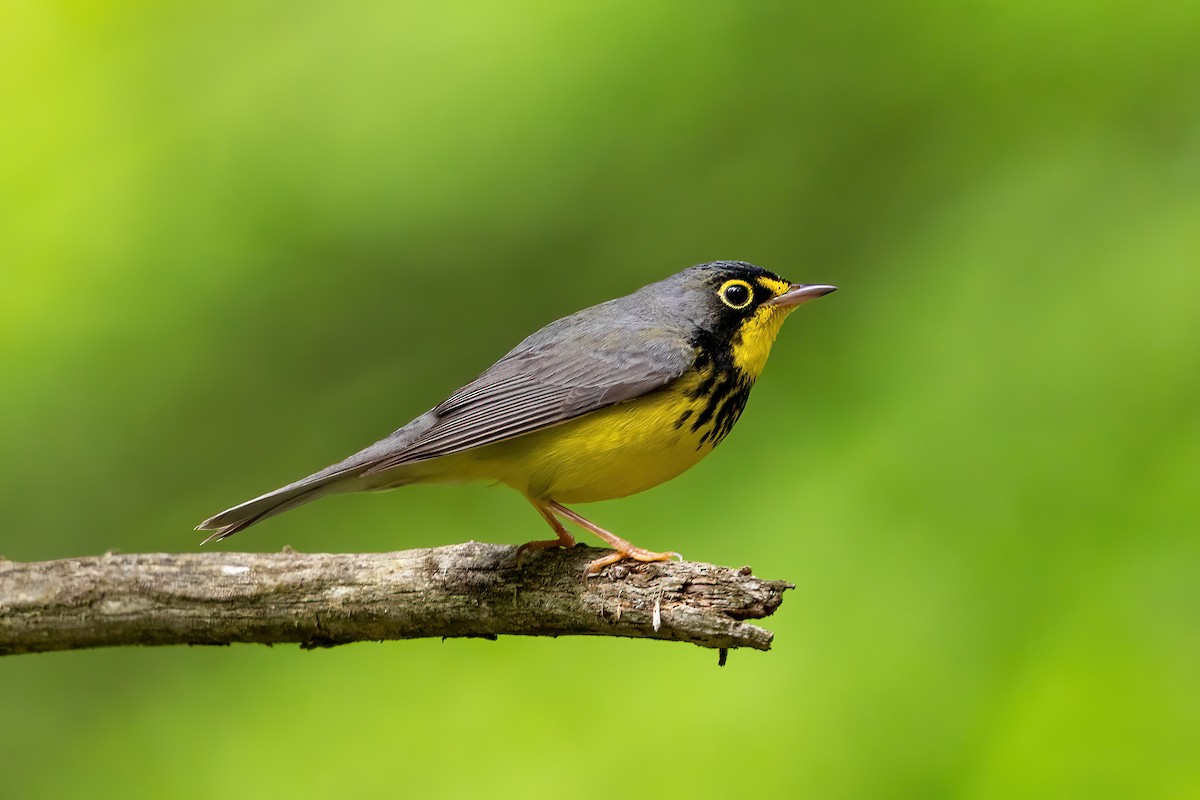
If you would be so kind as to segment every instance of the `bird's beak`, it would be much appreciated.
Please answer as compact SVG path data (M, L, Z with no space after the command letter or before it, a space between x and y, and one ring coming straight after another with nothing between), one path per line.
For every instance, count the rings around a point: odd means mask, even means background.
M832 285L818 284L792 284L786 292L768 301L769 305L787 308L796 306L800 304L836 291L837 287Z

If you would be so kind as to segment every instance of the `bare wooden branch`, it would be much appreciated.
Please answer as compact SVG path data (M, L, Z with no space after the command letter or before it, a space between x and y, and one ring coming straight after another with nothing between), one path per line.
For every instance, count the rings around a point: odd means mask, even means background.
M598 552L587 547L529 552L518 565L516 547L472 542L445 547L380 554L331 554L271 553L119 554L30 563L0 561L0 655L122 645L297 643L308 649L358 641L431 637L495 637L501 635L606 635L690 642L704 647L769 649L773 633L744 622L773 614L790 583L756 579L748 571L691 562L621 563L585 579L584 567Z

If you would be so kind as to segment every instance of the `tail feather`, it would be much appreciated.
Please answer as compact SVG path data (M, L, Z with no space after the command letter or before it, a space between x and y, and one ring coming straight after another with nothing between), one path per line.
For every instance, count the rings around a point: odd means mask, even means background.
M374 465L391 458L408 447L434 424L437 416L429 411L397 431L342 461L293 483L228 509L202 522L195 530L214 531L204 542L219 541L265 519L334 492L374 490L394 487L407 482L388 472L371 478L364 476Z
M200 544L222 540L262 520L304 504L332 492L352 490L359 487L353 485L353 480L362 470L361 465L334 471L323 471L228 509L202 522L196 529L202 531L215 531Z

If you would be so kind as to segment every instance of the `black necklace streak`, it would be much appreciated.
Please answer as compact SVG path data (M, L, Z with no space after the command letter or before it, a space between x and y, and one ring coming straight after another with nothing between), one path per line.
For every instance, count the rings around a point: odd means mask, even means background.
M719 337L706 331L695 334L696 355L692 368L706 377L689 393L689 397L700 402L681 413L674 426L678 429L691 420L691 430L698 433L707 426L697 445L698 450L711 440L713 448L723 440L735 424L746 404L753 382L733 361L733 342L723 347Z

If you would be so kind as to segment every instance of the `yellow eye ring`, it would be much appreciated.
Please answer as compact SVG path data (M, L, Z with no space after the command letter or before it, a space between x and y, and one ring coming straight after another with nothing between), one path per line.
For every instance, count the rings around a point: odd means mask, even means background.
M748 282L738 279L731 279L722 284L717 293L722 302L732 309L739 310L746 308L753 301L754 295L753 289Z

